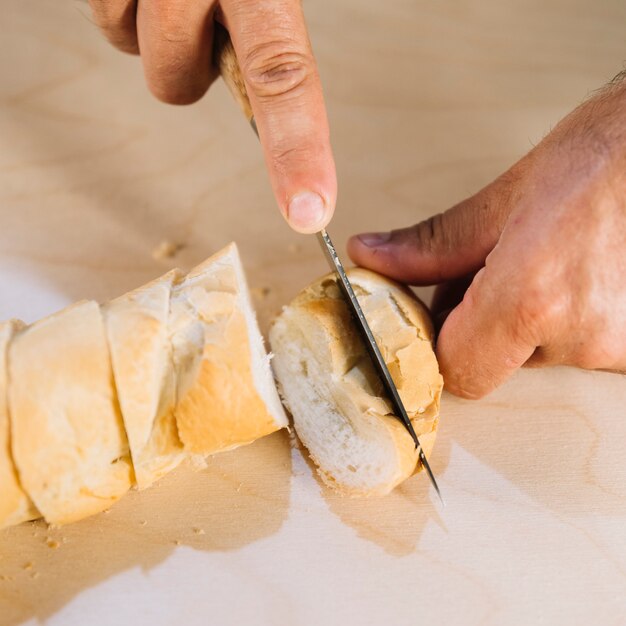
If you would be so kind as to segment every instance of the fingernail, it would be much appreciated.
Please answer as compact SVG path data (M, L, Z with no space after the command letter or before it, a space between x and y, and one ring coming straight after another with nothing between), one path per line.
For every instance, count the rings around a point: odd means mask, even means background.
M308 191L296 193L291 199L288 206L288 213L287 217L291 226L298 230L310 232L314 232L322 227L326 213L326 206L324 200L319 194Z
M377 233L367 233L358 235L357 237L365 246L370 247L376 247L384 244L388 242L391 238L391 232L379 232Z

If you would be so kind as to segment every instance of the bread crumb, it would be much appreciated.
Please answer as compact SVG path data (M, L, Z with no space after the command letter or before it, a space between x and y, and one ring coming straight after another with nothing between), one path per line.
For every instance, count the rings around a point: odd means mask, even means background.
M174 543L174 545L179 546L183 543L179 540L175 540Z
M177 243L167 240L163 240L158 246L154 248L152 252L152 256L155 260L160 261L174 258L178 252L184 248L184 245L181 243Z
M0 575L0 581L12 581L13 579L13 577L8 575Z
M238 487L237 487L236 491L239 493L243 485L243 483L239 483Z
M194 470L199 471L206 469L209 461L201 455L197 454L192 454L189 459L189 463Z
M57 541L47 537L46 542L47 546L52 549L57 549L59 548L61 544Z
M297 435L294 431L290 430L288 434L289 443L291 448L294 449L302 449L302 446L300 441Z
M194 534L199 535L204 535L205 533L204 529L195 527L193 530Z
M271 292L271 288L266 286L262 287L255 287L250 290L253 297L259 300L263 300L269 296Z
M145 526L147 525L147 521L146 520L142 520L141 522L140 520L140 524L141 526Z
M24 565L23 564L23 569L27 571L30 570L32 570L33 566L33 563L31 562L29 562Z
M40 577L40 573L36 571L30 574L30 578L33 579L38 579Z

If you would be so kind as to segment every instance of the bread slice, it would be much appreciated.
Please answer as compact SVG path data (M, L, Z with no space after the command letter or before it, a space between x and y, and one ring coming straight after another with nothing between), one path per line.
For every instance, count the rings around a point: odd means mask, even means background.
M273 365L286 406L292 414L298 436L307 448L325 482L337 490L350 495L384 495L421 468L412 439L383 396L383 389L337 285L334 275L327 275L301 292L273 323L270 332L270 341L274 356ZM370 271L357 268L347 271L363 310L382 352L427 457L432 450L437 428L442 381L432 346L433 330L426 308L405 288Z
M176 417L179 434L187 452L204 455L237 447L287 426L288 422L276 390L269 362L252 306L236 244L231 244L190 272L181 283L173 287L169 322L177 381L177 396Z
M178 433L174 411L175 405L175 375L168 331L169 304L172 285L179 275L175 270L154 281L116 299L103 306L103 310L117 391L130 448L138 488L143 489L176 467L183 459L185 455Z
M15 335L9 349L9 370L10 374L9 405L12 421L12 445L15 461L23 487L49 523L65 524L107 509L131 487L132 475L128 444L116 396L105 330L99 305L92 301L83 301L40 321Z
M23 324L15 319L0 323L0 528L16 524L41 517L34 505L22 488L16 471L11 450L10 425L7 394L8 388L7 353L9 344L16 330L22 328Z
M288 425L253 310L237 248L232 244L181 278L176 270L101 307L93 301L80 302L27 328L13 321L0 326L0 527L42 514L49 523L66 524L107 509L135 483L144 489L188 457L203 456L242 445Z

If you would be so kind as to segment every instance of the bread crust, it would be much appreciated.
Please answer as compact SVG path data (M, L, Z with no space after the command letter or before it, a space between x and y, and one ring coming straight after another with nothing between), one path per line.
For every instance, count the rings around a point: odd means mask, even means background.
M127 492L132 483L133 475L127 440L115 390L104 326L99 305L92 301L83 301L40 321L16 334L9 349L9 365L10 377L9 406L12 418L12 448L22 484L48 523L63 524L72 522L105 510Z
M0 495L0 528L16 524L41 517L39 513L29 497L22 488L13 459L11 448L11 436L10 418L8 404L8 361L7 354L9 344L15 332L24 327L23 323L17 320L11 320L0 323Z
M165 275L110 302L102 308L105 321L116 386L132 457L137 487L142 490L176 467L184 458L184 450L178 434L175 415L175 377L168 331L168 324L170 297L173 283L179 278L179 271L173 270Z
M232 244L190 272L184 281L176 287L172 303L172 327L174 348L179 383L176 416L180 436L188 452L203 455L234 448L246 444L286 426L287 421L275 390L269 366L264 380L255 379L253 368L253 352L251 343L254 337L261 338L255 319L247 319L244 310L250 304L236 246ZM189 365L182 358L193 335L198 343L198 359ZM276 403L265 403L260 385L267 385L269 393L276 395Z

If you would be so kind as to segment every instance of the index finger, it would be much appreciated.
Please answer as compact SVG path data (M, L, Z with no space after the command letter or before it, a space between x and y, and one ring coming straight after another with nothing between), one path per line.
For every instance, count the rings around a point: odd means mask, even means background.
M321 85L299 0L222 0L221 6L241 68L253 111L272 185L280 210L293 228L301 232L310 233L322 229L331 219L336 200L336 172L330 143L328 122Z
M514 287L502 281L501 277L487 265L477 273L459 305L453 309L444 322L437 341L436 352L446 388L456 395L472 399L480 398L499 386L530 358L539 342L525 316L525 306Z

